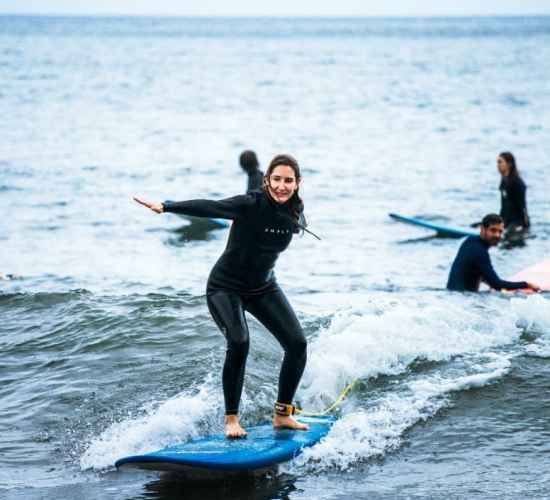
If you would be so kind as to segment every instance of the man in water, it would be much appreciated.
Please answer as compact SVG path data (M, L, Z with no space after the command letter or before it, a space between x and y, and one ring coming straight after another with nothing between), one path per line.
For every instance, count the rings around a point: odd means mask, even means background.
M468 291L477 292L481 281L485 282L493 289L497 290L506 289L510 290L530 288L535 291L540 291L539 287L531 283L525 282L511 282L500 279L494 270L492 266L489 254L489 248L498 244L502 238L504 230L504 221L498 214L488 214L482 219L479 236L469 236L462 244L452 265L447 285L447 289L455 291Z
M246 193L248 193L262 189L264 173L259 168L259 163L255 152L250 150L244 150L239 157L239 162L241 167L248 176L247 190Z

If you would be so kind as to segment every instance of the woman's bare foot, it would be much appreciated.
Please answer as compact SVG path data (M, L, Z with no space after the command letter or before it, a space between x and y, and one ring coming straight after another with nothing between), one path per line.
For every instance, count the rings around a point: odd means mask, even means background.
M282 429L303 430L309 430L309 426L305 424L299 422L290 416L275 415L273 419L273 427L276 429Z
M247 433L241 426L239 422L239 418L238 415L225 415L225 421L224 425L225 429L225 436L228 438L241 438L246 437Z

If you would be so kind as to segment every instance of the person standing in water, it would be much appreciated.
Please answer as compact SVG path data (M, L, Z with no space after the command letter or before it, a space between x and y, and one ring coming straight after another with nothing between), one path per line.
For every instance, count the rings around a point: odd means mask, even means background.
M504 230L504 221L498 214L488 214L482 219L479 236L469 236L462 244L452 265L447 284L447 289L454 291L468 291L475 292L479 291L480 282L484 281L493 289L498 290L505 289L509 290L530 288L535 291L539 291L539 286L526 282L512 282L503 280L497 275L492 266L489 254L489 248L498 244L502 237Z
M248 176L247 187L246 193L262 189L264 174L259 168L259 162L255 152L250 150L244 150L239 157L239 162L241 167Z
M270 163L264 181L262 190L217 201L199 199L177 202L152 203L139 198L133 199L157 213L169 212L200 217L226 218L233 221L225 250L212 269L207 282L207 303L210 313L227 340L227 348L222 378L225 407L225 436L233 438L244 437L246 432L239 423L239 408L249 347L249 332L245 316L245 310L256 317L275 337L284 349L284 357L279 377L278 395L273 422L273 427L307 430L308 426L297 421L292 417L294 410L292 402L306 364L307 342L297 317L275 278L274 267L279 254L287 248L294 234L305 228L304 204L299 195L301 176L298 162L291 155L278 155Z
M519 174L513 154L509 152L501 152L497 159L497 168L501 176L501 180L499 188L501 195L501 206L500 215L503 219L505 228L507 232L517 232L527 230L530 225L526 203L526 186Z

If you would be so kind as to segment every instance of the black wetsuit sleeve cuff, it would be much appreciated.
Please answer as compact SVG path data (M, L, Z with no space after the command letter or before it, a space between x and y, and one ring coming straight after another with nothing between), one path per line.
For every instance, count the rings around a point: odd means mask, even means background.
M176 202L171 200L167 200L162 203L165 212L179 214L194 216L198 205L199 207L201 203L197 203L197 200L183 201Z
M528 283L524 281L518 282L508 282L504 281L499 288L500 290L504 289L505 290L515 290L528 288Z
M169 200L165 200L167 201L162 202L163 210L163 212L171 212L173 207L174 202Z

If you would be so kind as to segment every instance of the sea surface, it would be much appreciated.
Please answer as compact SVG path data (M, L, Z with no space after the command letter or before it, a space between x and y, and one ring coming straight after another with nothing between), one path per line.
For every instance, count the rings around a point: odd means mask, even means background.
M419 216L464 227L499 208L497 153L512 150L527 187L534 236L522 247L492 249L494 267L504 278L549 256L550 224L550 18L313 19L4 17L0 18L0 272L18 277L0 281L0 494L3 499L173 499L177 498L400 499L442 498L503 499L550 498L550 297L449 293L443 288L460 240L432 238L428 231L394 222L387 212ZM277 277L296 310L308 338L308 365L296 399L310 411L325 408L352 379L360 382L339 410L339 420L325 440L282 468L278 476L254 481L195 486L151 472L117 472L112 465L121 456L150 451L203 434L221 431L223 412L220 374L226 346L207 311L204 286L210 269L224 248L228 231L149 211L131 201L134 194L154 201L226 197L243 192L246 182L236 160L245 147L256 150L264 169L276 153L292 153L303 167L303 196L311 229L322 237L297 236L277 264ZM269 420L282 350L266 330L250 318L252 340L242 406L246 425Z

